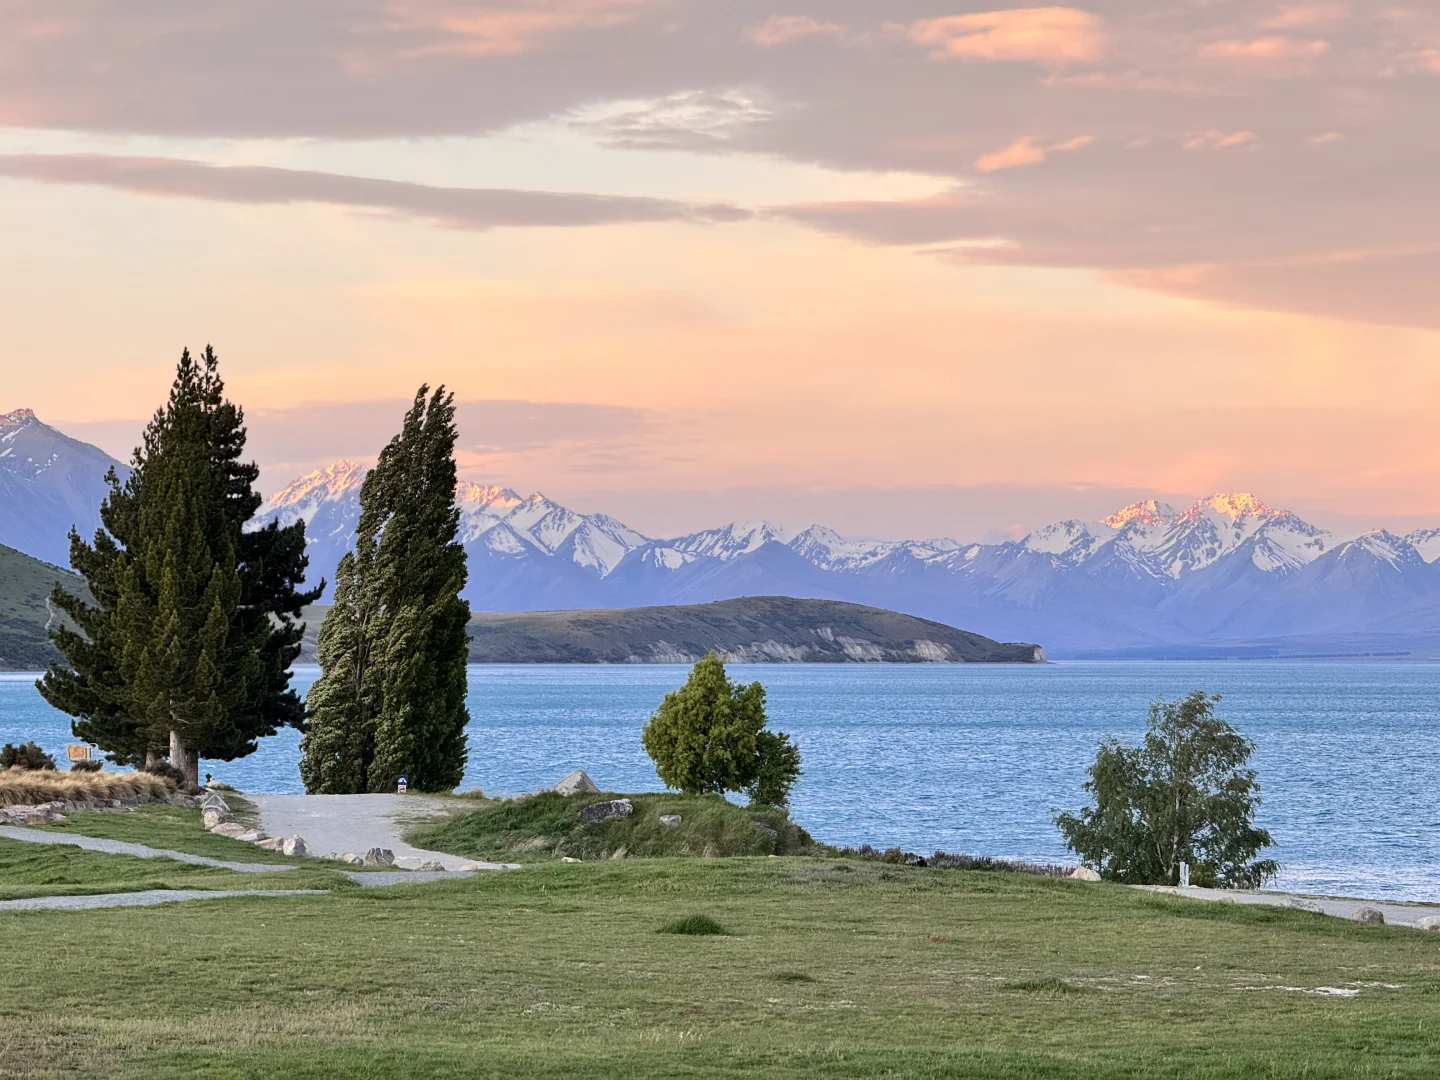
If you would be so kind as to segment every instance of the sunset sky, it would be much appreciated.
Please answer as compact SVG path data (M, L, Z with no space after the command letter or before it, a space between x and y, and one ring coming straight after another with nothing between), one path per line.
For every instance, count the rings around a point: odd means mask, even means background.
M1286 4L1254 0L1097 0L1082 7L1000 7L960 0L244 0L0 0L0 411L22 407L123 457L165 391L181 347L215 344L232 396L246 406L267 491L334 457L373 458L420 381L448 384L461 400L461 474L548 494L582 511L605 510L656 536L761 515L802 527L816 520L853 534L996 537L1063 516L1103 514L1133 497L1242 489L1341 528L1440 522L1440 1Z

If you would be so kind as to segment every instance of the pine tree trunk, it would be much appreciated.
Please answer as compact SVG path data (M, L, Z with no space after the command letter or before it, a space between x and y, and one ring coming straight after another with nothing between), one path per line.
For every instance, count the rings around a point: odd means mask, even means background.
M182 737L178 731L172 729L170 733L170 764L182 773L184 786L193 788L198 786L198 753L187 750Z
M145 756L144 769L149 771L162 760L161 756L153 749L147 749Z

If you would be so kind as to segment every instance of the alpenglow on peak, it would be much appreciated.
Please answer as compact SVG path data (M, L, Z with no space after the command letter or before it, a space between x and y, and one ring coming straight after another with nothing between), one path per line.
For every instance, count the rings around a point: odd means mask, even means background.
M1188 515L1200 514L1207 510L1234 520L1249 517L1268 518L1284 516L1287 512L1274 509L1250 493L1240 492L1236 493L1218 493L1200 501L1186 511Z
M1117 530L1135 522L1145 526L1163 526L1172 524L1177 518L1177 511L1171 506L1153 499L1149 499L1130 504L1113 514L1102 519L1102 523Z

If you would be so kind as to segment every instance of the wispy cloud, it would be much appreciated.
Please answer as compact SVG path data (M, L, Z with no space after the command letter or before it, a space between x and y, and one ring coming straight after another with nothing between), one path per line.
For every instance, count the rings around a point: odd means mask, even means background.
M439 38L410 51L412 55L451 53L479 56L520 54L540 47L549 39L564 32L614 27L633 21L650 0L533 0L494 7L482 6L458 0L389 0L389 29L402 32L429 31Z
M219 166L191 160L92 154L30 155L0 155L0 176L50 183L94 185L152 196L183 197L252 204L316 203L388 212L449 228L481 230L505 227L579 227L621 223L668 221L697 222L733 221L749 216L748 211L726 204L703 205L653 198L518 190L443 187L331 173L258 166Z
M975 161L975 167L982 172L994 172L1043 163L1051 153L1076 151L1092 144L1097 140L1092 135L1081 135L1047 147L1040 145L1034 137L1022 137L1005 147L982 155Z
M914 43L931 47L931 58L993 61L1013 61L1055 64L1091 60L1100 54L1104 41L1100 19L1088 11L1064 7L1038 7L1001 10L920 20L910 25L907 37Z
M1348 17L1349 13L1348 5L1341 3L1317 3L1284 7L1275 14L1260 21L1259 26L1264 29L1294 29L1338 22Z
M747 40L761 47L771 48L809 37L838 37L844 34L844 28L836 23L819 21L810 16L796 15L772 16L758 25L748 27L744 32Z
M1186 151L1220 150L1256 146L1259 141L1258 135L1251 131L1226 132L1214 129L1189 135L1182 144Z

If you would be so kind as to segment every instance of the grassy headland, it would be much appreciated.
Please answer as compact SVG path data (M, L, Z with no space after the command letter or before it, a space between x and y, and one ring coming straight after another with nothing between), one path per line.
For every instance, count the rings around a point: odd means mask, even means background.
M524 799L489 802L475 810L420 826L407 837L415 846L489 861L532 862L568 857L586 860L619 857L717 857L815 853L819 848L805 831L791 823L782 810L741 808L718 796L690 797L668 794L562 796L550 791ZM589 823L580 820L583 807L618 798L629 798L634 810L628 818ZM660 819L679 816L679 824L667 824Z
M43 669L60 656L48 639L47 626L53 617L46 602L55 584L60 583L69 591L89 596L83 580L69 571L34 558L7 546L0 545L0 670L32 671Z
M784 858L553 863L459 881L291 898L245 898L161 908L0 915L8 959L0 1000L5 1046L0 1075L15 1077L505 1077L856 1077L1300 1079L1431 1076L1440 1048L1440 935L1350 923L1292 910L1185 902L1111 886L993 872L941 871L854 861ZM727 934L659 933L667 925L693 917L714 920Z

